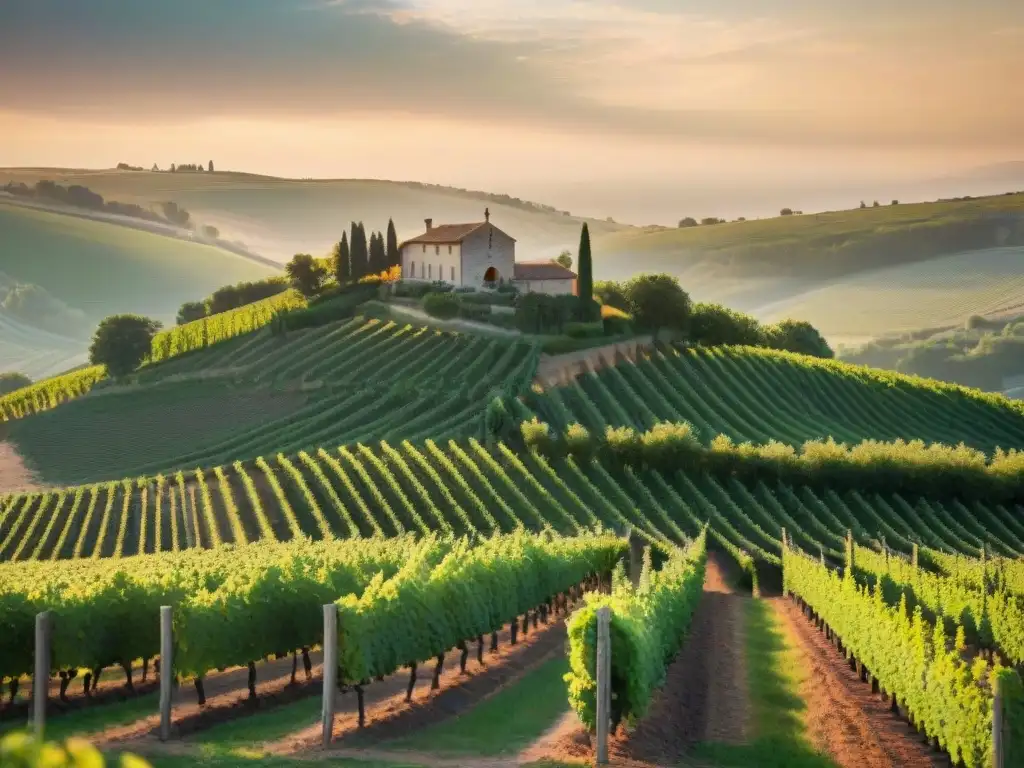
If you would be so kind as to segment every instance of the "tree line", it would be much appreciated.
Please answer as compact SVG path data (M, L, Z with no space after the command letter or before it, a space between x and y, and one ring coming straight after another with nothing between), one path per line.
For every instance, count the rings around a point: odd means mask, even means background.
M318 296L325 288L332 277L338 287L356 283L366 278L381 275L401 267L401 259L393 219L389 219L386 233L371 232L368 238L363 222L351 222L350 231L343 232L341 240L336 243L327 259L320 259L308 254L296 254L286 265L285 269L290 285L308 298Z
M201 301L184 302L178 310L176 321L178 325L182 325L265 299L282 292L290 286L285 276L275 276L257 281L245 281L230 285L223 286Z

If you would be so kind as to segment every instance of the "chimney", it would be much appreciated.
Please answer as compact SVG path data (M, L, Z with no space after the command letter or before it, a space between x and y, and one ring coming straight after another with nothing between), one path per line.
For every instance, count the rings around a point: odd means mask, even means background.
M489 222L490 213L489 212L489 208L485 208L485 222Z
M432 218L425 218L424 221L425 221L426 229L429 232L432 228Z

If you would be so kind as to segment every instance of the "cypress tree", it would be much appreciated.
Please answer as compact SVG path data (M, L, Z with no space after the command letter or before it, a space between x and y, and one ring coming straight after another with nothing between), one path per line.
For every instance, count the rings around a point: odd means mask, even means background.
M388 265L383 233L376 232L371 237L370 255L371 271L375 274L379 274L387 270Z
M347 232L343 232L342 240L336 244L333 254L333 268L336 279L339 285L343 285L349 282L351 278L350 251Z
M351 276L353 281L357 281L366 275L368 270L367 255L367 246L365 238L365 232L362 223L353 222L350 246Z
M586 222L582 224L580 243L578 254L578 292L580 312L580 320L586 322L591 320L593 316L593 286L591 250L588 226Z
M396 231L392 219L389 218L387 230L386 255L387 267L392 267L400 265L401 259L398 246Z

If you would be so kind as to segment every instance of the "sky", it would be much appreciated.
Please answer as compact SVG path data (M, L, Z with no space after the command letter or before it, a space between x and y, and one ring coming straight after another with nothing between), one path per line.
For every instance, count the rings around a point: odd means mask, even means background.
M1024 159L1024 103L1019 82L1024 63L1024 4L1018 0L557 0L0 0L0 166L110 167L121 161L139 165L216 161L216 167L295 177L406 179L506 192L569 208L581 206L654 222L684 204L758 206L784 190L827 197L950 174L977 165Z

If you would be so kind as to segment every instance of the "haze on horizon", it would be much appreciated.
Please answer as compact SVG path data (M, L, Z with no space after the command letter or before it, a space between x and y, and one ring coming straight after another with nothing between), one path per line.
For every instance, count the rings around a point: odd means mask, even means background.
M141 165L215 161L219 168L294 177L385 178L448 184L537 199L577 212L641 223L673 223L681 215L765 215L784 204L811 209L921 189L920 183L977 166L1024 159L1024 107L1018 80L1024 64L1024 3L1011 0L900 0L392 0L33 0L0 4L0 166L110 167L120 161Z

